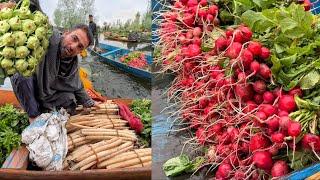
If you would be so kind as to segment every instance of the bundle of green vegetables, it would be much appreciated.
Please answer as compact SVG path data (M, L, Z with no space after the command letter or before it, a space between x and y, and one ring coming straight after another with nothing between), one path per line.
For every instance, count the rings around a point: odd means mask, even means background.
M47 49L49 44L48 40L51 34L51 27L48 20L48 17L38 10L33 13L32 14L29 8L30 2L29 0L22 0L21 3L16 5L15 9L5 8L0 11L0 84L2 84L5 77L12 75L17 72L21 74L26 77L31 76L35 71L36 67L45 53Z
M8 155L10 154L13 149L19 147L21 142L21 135L20 135L24 129L28 126L28 118L26 114L20 112L15 108L11 105L6 105L1 107L0 108L0 164L4 164L3 163Z

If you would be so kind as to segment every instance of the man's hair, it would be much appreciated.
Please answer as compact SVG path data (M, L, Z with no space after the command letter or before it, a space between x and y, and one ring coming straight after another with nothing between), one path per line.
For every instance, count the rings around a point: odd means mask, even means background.
M92 33L88 26L84 24L79 24L74 26L69 30L72 31L79 29L83 30L86 34L88 38L89 42L89 45L88 46L92 45L94 41L94 38Z
M93 17L93 15L89 14L89 17Z

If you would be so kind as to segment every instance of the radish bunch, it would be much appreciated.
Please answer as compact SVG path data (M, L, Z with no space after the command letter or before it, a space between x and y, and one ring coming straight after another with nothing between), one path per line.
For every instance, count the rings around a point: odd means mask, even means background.
M147 65L148 65L144 54L140 52L136 51L138 52L132 52L127 55L123 56L120 58L120 62L126 63L127 64L132 67L143 69L147 67Z
M290 170L287 162L272 159L281 152L294 151L300 148L308 149L312 151L318 151L320 140L318 136L310 134L303 135L301 131L301 124L289 118L289 114L297 109L294 96L302 96L301 88L295 88L288 92L284 92L281 88L269 88L268 84L272 84L272 73L270 67L270 50L257 41L252 39L253 32L247 27L242 25L227 28L225 31L218 28L217 23L218 7L205 1L189 0L178 0L171 6L172 10L164 13L159 32L160 40L158 47L160 47L162 56L156 60L163 66L162 71L172 71L176 73L176 77L168 91L168 99L179 104L178 109L174 113L182 123L186 124L195 131L195 136L187 142L195 142L208 148L206 155L207 163L216 168L215 179L266 179L286 175ZM209 50L201 48L209 42L211 43ZM303 136L301 142L297 143L297 136Z

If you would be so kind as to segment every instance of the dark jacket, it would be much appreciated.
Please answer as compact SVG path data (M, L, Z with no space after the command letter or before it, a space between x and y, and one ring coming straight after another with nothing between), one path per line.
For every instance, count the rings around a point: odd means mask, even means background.
M79 76L78 63L77 56L72 58L62 60L59 56L60 56L60 46L61 36L59 32L54 31L50 39L50 43L46 54L43 58L38 67L35 77L36 83L37 81L36 88L37 98L42 108L51 110L54 107L74 106L76 103L81 104L87 106L92 106L94 102L87 94L83 87L82 83Z
M96 23L92 22L89 22L89 28L93 35L96 36L97 34L97 28Z

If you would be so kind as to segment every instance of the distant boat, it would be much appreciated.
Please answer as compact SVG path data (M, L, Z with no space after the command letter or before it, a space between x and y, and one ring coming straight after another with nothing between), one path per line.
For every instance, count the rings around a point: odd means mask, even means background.
M95 55L99 56L102 61L119 69L136 77L146 80L151 81L152 77L152 73L150 71L133 67L127 65L127 64L120 62L119 58L130 53L131 51L130 50L117 47L110 45L99 43L99 46L100 50L98 50L94 51L93 49L89 48L89 52L90 51ZM152 57L148 55L145 54L145 55L148 65L152 65Z

